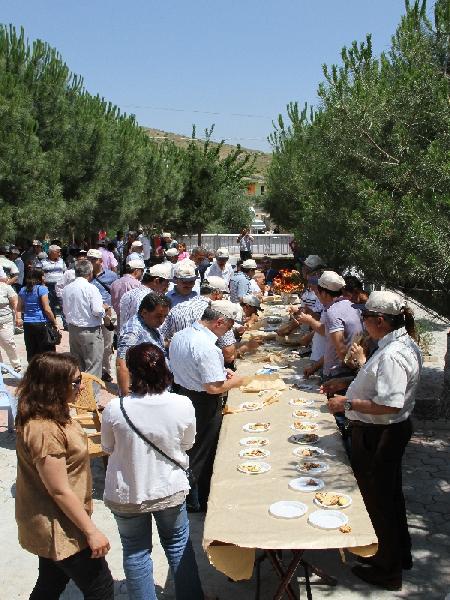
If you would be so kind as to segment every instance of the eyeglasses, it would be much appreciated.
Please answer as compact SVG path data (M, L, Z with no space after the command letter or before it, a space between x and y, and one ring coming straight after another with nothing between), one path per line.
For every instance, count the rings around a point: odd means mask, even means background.
M71 382L71 385L74 390L80 387L80 386L82 382L82 377L81 374L78 378Z

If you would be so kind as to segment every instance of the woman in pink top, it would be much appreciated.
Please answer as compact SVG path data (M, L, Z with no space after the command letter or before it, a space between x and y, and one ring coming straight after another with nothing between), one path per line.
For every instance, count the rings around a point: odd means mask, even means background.
M178 246L179 255L178 256L178 261L185 260L183 259L188 259L190 255L189 252L187 252L186 244L184 243L179 243Z

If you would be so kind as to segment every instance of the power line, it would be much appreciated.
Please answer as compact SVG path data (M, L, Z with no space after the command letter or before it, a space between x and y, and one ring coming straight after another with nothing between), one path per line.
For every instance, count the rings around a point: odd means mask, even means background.
M173 107L161 107L146 105L141 105L130 104L126 105L120 105L124 108L131 108L140 109L155 110L173 112L182 112L202 114L217 116L230 116L248 118L255 118L272 119L273 116L253 114L249 113L230 113L215 111L206 111L198 109L175 108Z

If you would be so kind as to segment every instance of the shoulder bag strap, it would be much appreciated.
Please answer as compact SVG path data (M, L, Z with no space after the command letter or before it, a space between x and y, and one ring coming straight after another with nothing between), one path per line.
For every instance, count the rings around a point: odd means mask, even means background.
M110 295L110 287L108 286L99 279L97 278L99 277L95 277L95 279Z
M136 427L130 419L124 408L123 403L123 399L124 398L120 397L120 409L127 423L132 430L144 441L151 447L156 451L163 456L173 464L180 468L186 473L190 470L185 468L174 459L169 456L152 442Z

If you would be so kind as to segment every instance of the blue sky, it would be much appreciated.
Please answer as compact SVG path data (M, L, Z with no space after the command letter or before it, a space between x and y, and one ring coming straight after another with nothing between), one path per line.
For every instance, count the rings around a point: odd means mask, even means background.
M386 48L404 10L403 0L171 0L0 0L0 18L2 23L23 26L29 39L41 38L57 48L72 71L83 76L88 91L98 93L119 106L125 112L135 114L140 124L190 136L193 122L197 125L199 133L215 122L215 137L248 147L269 150L266 138L272 129L272 122L291 99L315 104L317 84L322 78L321 64L338 62L341 48L372 33L375 53Z

